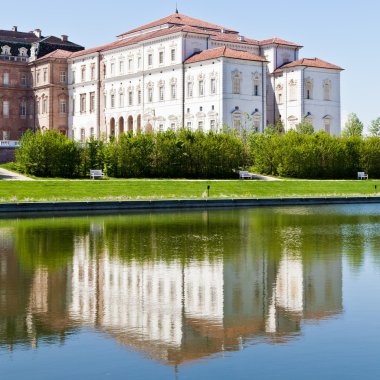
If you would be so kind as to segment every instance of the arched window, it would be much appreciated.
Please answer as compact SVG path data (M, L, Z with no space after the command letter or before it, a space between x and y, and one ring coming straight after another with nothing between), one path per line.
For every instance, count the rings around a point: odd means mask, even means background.
M323 82L323 86L324 100L328 100L327 101L331 100L331 82L330 80L326 80Z
M232 74L232 80L233 94L237 94L235 95L241 94L241 75L239 71L237 70L235 70Z
M296 81L292 79L289 83L289 100L292 101L296 101L297 99L297 85Z
M260 130L261 123L261 119L262 117L260 112L256 111L253 115L253 127L255 132L259 132Z
M19 56L24 57L28 56L27 55L28 51L26 48L23 47L19 49Z
M305 99L309 99L308 100L313 98L313 80L309 78L305 80Z

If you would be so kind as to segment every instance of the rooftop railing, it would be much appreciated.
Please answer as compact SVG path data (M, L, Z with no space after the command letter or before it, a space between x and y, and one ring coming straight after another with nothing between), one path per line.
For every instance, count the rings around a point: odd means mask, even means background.
M20 62L29 62L29 57L25 56L18 56L4 55L0 55L0 61Z
M3 148L16 148L20 146L20 142L16 140L0 140L0 149Z

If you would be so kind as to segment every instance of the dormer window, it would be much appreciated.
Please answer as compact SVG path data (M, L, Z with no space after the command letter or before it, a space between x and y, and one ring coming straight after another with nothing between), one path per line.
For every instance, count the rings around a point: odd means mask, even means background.
M27 55L28 52L26 48L23 47L19 49L19 56L23 57L27 57L28 53Z
M6 46L2 46L1 49L1 55L11 55L11 48L9 46L5 45Z

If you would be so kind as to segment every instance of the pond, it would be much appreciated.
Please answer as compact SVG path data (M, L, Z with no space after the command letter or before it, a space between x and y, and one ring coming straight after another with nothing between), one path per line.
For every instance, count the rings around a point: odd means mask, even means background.
M0 220L0 371L4 379L202 379L380 379L380 205L355 205L249 209L208 211Z

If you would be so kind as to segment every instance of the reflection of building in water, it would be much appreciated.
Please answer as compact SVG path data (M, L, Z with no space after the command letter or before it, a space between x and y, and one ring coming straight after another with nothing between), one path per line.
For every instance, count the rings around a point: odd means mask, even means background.
M342 308L342 282L341 256L335 256L329 261L307 261L300 254L285 247L282 257L279 262L269 260L266 256L255 255L247 251L232 257L186 261L179 260L124 261L104 251L101 255L90 255L86 248L78 243L69 274L71 279L70 316L73 320L99 328L115 337L121 343L130 345L158 359L171 363L178 363L203 357L215 353L237 348L264 338L270 339L295 334L300 330L300 324L303 319L317 320L340 312Z

